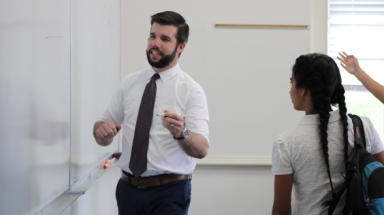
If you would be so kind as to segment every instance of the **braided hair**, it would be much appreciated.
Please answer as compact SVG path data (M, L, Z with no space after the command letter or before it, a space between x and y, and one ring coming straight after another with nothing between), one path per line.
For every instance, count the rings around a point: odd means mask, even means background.
M328 148L328 131L327 133L329 119L330 117L331 105L338 105L343 128L344 152L345 165L346 165L348 154L348 130L347 111L344 94L345 92L343 85L342 87L340 72L334 60L328 56L322 54L314 53L312 54L302 55L296 59L296 61L293 67L293 74L296 81L296 87L299 89L307 88L311 93L311 100L314 108L319 115L319 130L321 146L324 157L324 162L326 166L329 179L333 195L335 195L333 184L331 179Z

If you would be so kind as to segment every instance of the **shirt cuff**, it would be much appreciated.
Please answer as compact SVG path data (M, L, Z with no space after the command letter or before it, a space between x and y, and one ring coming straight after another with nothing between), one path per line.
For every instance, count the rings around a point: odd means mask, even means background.
M293 173L293 171L289 169L290 170L286 169L288 170L272 170L272 173L275 175L288 175Z

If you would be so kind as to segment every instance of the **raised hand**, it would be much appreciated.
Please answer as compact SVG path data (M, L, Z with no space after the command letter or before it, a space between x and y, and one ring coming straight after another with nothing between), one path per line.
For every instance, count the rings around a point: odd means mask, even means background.
M377 98L383 103L384 103L384 86L383 86L373 79L360 67L357 59L355 56L346 54L344 51L343 53L339 53L340 57L336 57L341 61L341 66L356 77L366 88L369 91Z
M356 75L360 70L360 68L358 60L354 55L349 55L344 52L340 53L339 52L339 56L336 58L339 59L341 61L341 65L345 70L354 75Z

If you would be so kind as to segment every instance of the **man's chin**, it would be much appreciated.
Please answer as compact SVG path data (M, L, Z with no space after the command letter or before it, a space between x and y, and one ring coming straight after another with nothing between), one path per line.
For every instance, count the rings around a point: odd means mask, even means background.
M157 58L150 57L151 62L156 63L157 63L163 58L159 57L155 57Z
M162 59L151 59L151 63L157 63Z

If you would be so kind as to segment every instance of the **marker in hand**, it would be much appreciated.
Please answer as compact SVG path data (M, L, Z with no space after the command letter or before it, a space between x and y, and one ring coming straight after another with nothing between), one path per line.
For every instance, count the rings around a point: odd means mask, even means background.
M162 117L166 117L165 114L166 113L161 113L159 114L155 114L158 116ZM175 113L178 114L180 116L181 116L180 113Z

